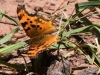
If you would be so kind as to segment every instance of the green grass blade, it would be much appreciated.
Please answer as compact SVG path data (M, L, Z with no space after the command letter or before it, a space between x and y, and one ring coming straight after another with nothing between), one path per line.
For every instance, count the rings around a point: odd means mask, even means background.
M19 30L19 27L18 27L12 31L3 38L0 40L0 44L2 44L8 41L13 35L13 34Z
M1 14L10 20L15 23L16 26L18 26L18 24L15 20L4 13L1 13Z
M3 15L0 11L0 21L3 17ZM5 13L6 13L6 11L2 12Z
M65 28L73 19L72 17L68 19L64 24L60 30L61 33Z
M93 64L94 60L92 60L90 56L85 54L83 55L85 55L87 60L88 60L90 64Z
M100 58L94 53L93 54L98 62L100 64ZM100 65L99 66L100 66Z
M77 6L79 8L89 6L100 6L100 1L88 1L90 2L86 2L78 3Z
M82 9L91 7L95 6L99 7L100 5L100 1L89 1L91 2L86 2L78 3L75 5L76 11L76 13L79 13ZM78 16L80 17L82 21L84 21L84 24L87 25L92 25L92 22L90 21L85 17L84 16L81 12ZM81 18L81 17L82 17L83 18Z
M91 29L93 26L87 26L79 28L72 30L71 30L67 32L63 32L62 36L65 37L63 36L67 36L77 33L87 30Z
M0 12L0 21L3 17L3 16Z
M66 46L62 44L60 44L60 47L59 44L55 44L51 46L50 45L50 49L58 49L58 47L60 48L64 48L69 47L66 43Z
M90 1L100 1L100 0L87 0Z
M2 55L12 52L12 51L21 47L25 45L27 43L23 42L21 42L16 44L10 45L8 46L0 49L0 55Z

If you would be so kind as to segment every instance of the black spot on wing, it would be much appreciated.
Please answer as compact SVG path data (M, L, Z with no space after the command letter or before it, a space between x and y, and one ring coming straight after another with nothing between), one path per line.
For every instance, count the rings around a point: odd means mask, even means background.
M29 22L32 23L32 21Z
M30 27L27 28L27 29L24 30L26 31L30 30Z
M24 28L28 23L29 22L25 22L20 24L23 26Z
M43 27L38 28L41 30L42 28Z
M41 26L37 25L37 29L38 28Z
M37 28L41 29L43 28L39 26L41 25L36 25Z
M30 20L28 17L27 20Z
M32 24L31 23L31 27L34 28L36 27L36 25Z

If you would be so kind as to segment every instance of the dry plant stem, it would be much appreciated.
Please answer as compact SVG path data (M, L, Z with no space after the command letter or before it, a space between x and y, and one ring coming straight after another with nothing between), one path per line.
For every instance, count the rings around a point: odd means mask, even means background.
M23 35L19 36L13 35L12 38L19 38L17 39L25 37L27 35Z
M97 49L97 53L95 54L99 55L100 53L100 49L99 51L100 48L98 40L98 38L95 38L96 43L98 48Z
M57 11L64 2L66 0L62 0L62 2L60 4L52 13L53 14Z

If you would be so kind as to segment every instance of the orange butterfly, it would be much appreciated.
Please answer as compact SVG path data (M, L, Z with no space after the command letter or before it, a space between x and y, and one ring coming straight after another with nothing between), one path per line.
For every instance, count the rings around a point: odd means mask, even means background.
M41 18L36 14L30 14L25 10L25 6L23 5L21 5L17 7L17 12L18 18L26 33L31 39L30 42L31 42L30 47L28 53L29 56L35 57L37 54L38 53L41 51L45 50L47 48L51 45L53 44L51 43L57 42L58 38L58 35L57 34L53 35L51 34L57 31L56 27L53 25L52 20L46 20L42 18Z

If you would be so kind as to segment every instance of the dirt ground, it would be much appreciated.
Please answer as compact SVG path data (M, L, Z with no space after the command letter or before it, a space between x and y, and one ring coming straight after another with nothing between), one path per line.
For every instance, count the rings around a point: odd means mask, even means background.
M7 14L8 15L14 19L19 23L17 16L17 12L16 11L18 4L25 4L26 6L26 10L29 12L34 12L34 8L39 7L40 7L45 11L43 12L54 13L53 15L59 15L61 18L62 11L65 7L67 4L68 0L0 0L0 11L2 11L6 10ZM73 54L66 59L67 60L70 62L71 73L78 75L97 75L98 68L97 67L97 66L89 64L84 55L80 53L76 52L78 54ZM19 56L17 51L13 51L11 54L5 55L1 57L0 58L0 59L10 63L13 64L25 64L25 62L23 58L23 57ZM14 29L15 28L17 27L11 24L14 24L6 18L2 18L4 19L0 20L0 36L4 36ZM6 66L2 64L0 64L0 75L22 75L20 71L18 70L13 69ZM70 2L67 7L65 12L66 16L65 18L69 18L72 14L72 11L74 15L75 11L75 4L78 3L83 2L87 2L87 0L70 0ZM21 52L24 57L27 62L27 63L31 63L30 59L27 54L27 52L28 48L25 47ZM90 18L91 21L95 23L100 23L99 18L98 18L95 16L94 16ZM15 39L11 39L13 40L17 43L18 42L24 41L30 38L27 37L26 35L26 37L18 39L16 42ZM18 33L14 34L19 36L21 36L19 35L25 34L25 33L22 27L20 27L20 31L18 31ZM93 41L95 37L85 37L85 40L89 42L95 42ZM59 7L59 8L56 12L55 10ZM25 75L27 74L22 74Z

